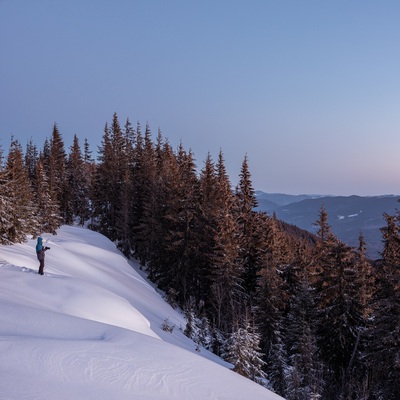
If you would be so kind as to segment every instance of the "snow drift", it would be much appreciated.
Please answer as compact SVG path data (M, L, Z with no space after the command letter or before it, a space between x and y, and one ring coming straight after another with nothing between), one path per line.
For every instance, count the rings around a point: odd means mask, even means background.
M150 283L146 281L137 265L130 264L107 238L97 233L82 228L63 226L56 236L44 235L45 245L52 248L46 253L45 276L37 275L38 264L35 253L35 240L29 239L27 243L0 247L0 400L63 399L107 400L142 399L173 400L240 399L282 399L263 387L231 371L228 364L204 349L196 352L196 344L182 334L185 324L183 316L168 305ZM172 333L164 332L161 327L166 319L174 328Z

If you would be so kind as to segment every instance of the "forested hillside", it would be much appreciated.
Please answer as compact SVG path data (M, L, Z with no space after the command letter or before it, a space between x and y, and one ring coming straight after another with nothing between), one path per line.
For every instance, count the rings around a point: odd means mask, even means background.
M366 243L366 254L373 259L379 259L383 249L380 228L385 224L384 213L395 214L399 204L400 196L394 195L370 196L366 197L358 196L309 196L303 195L297 196L256 192L259 204L258 209L276 214L277 218L313 233L316 231L314 223L322 202L329 215L330 224L333 232L340 240L353 247L357 247L360 232L362 232Z
M24 152L18 140L13 139L1 165L0 176L0 241L4 244L23 242L28 234L37 235L43 232L54 232L62 224L86 224L114 241L127 257L136 258L172 304L185 310L188 322L184 332L200 344L232 363L238 373L267 386L289 400L324 399L397 399L400 378L400 354L398 337L400 333L400 235L400 213L385 216L386 225L382 227L383 255L380 265L374 265L366 258L364 237L360 234L358 250L354 251L335 237L330 227L324 205L315 217L316 235L311 235L277 220L275 216L255 210L257 201L246 156L243 162L237 187L233 190L226 171L222 150L215 162L208 155L199 173L192 153L181 145L175 150L159 131L154 141L149 127L132 126L128 119L122 128L116 113L110 124L106 124L97 159L93 159L86 140L82 149L77 136L67 154L60 132L55 124L50 139L39 147L31 141Z

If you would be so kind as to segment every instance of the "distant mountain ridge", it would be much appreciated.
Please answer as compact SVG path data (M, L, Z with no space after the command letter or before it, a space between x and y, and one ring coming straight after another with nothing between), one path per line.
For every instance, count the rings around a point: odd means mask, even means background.
M290 195L257 191L256 193L259 204L257 209L276 214L277 218L291 224L295 225L312 233L317 233L314 224L317 220L323 203L328 214L328 221L334 234L342 241L353 247L358 247L359 233L363 232L366 242L368 256L374 259L379 258L382 247L382 238L380 230L385 224L383 213L396 214L396 208L400 208L399 202L400 196L396 195L388 195L364 197L355 195L351 196L296 195Z

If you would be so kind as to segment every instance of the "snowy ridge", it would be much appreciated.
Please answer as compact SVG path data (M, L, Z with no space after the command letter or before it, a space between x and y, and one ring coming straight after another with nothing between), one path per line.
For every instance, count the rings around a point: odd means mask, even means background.
M229 365L206 350L196 351L197 345L183 335L185 321L181 314L171 308L142 276L135 266L131 266L110 241L100 234L82 228L63 226L56 236L44 235L46 245L52 248L46 253L45 277L37 275L38 263L35 256L35 240L30 239L27 243L0 247L0 400L67 399L103 400L146 399L162 400L251 399L282 399L263 387L229 370ZM164 332L161 327L166 318L175 327L172 333Z

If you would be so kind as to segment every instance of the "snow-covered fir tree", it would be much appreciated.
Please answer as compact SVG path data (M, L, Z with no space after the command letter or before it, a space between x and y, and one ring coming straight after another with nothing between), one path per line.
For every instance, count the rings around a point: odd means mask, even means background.
M254 325L252 325L248 320L243 326L239 326L228 336L225 359L234 365L234 371L257 382L261 383L266 377L263 369L265 362L263 361L260 346L260 337Z

